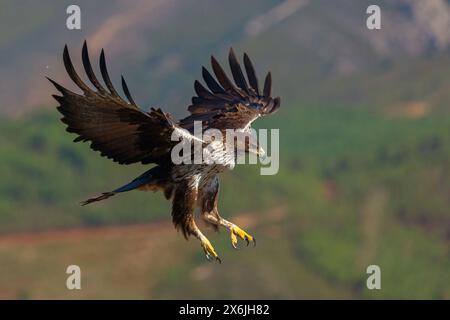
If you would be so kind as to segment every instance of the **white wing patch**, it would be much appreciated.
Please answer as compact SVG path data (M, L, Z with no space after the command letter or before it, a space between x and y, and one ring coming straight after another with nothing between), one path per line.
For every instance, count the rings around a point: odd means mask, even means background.
M186 139L192 141L194 140L199 142L204 143L204 141L200 138L194 135L193 135L187 130L183 128L176 126L174 126L174 129L172 133L172 141L177 141L181 140L178 138Z

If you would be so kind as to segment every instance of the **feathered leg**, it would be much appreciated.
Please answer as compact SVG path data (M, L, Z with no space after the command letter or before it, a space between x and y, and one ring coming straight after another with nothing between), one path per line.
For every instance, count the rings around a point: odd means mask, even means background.
M255 247L256 243L256 239L252 236L233 223L223 218L219 215L218 208L218 197L219 185L217 177L214 177L209 184L208 187L203 190L201 201L201 206L202 218L207 222L212 224L216 226L221 226L226 228L230 233L232 246L236 249L238 249L237 244L239 238L246 241L248 246L251 241Z
M198 190L198 186L195 182L195 176L192 181L187 181L180 183L175 191L173 200L172 213L173 222L176 228L181 230L186 240L191 234L199 240L208 260L214 259L221 263L221 261L218 255L208 239L203 234L197 226L194 219L194 211L197 200Z

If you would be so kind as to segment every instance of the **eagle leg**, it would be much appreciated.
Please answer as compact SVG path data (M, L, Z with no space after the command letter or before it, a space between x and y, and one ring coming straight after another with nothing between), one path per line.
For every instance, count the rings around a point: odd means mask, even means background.
M207 259L210 261L214 260L214 259L220 263L221 263L221 260L217 254L214 248L211 244L210 242L205 236L201 235L201 237L199 237L200 242L201 240L201 245L205 253Z
M217 176L212 179L207 187L202 191L201 198L201 208L202 218L209 223L216 226L221 226L226 228L230 233L232 246L236 249L238 249L237 242L238 244L238 238L247 242L247 246L252 242L254 247L256 244L256 239L252 236L236 225L224 219L219 215L218 208L218 197L219 185Z
M217 260L221 264L221 260L215 250L211 243L206 236L203 235L203 234L197 226L194 220L193 219L189 221L189 225L190 233L194 235L200 241L201 245L206 257L209 261Z
M256 238L250 235L242 229L236 225L225 220L225 222L229 223L231 225L229 228L230 233L231 237L232 246L236 249L238 249L237 245L238 241L237 239L238 237L241 239L246 241L248 247L251 241L253 245L254 248L256 245Z
M239 227L233 223L223 218L218 215L214 215L208 212L203 212L203 218L207 221L213 224L222 226L226 228L230 233L232 247L239 250L238 243L238 238L247 242L247 247L252 241L253 246L256 247L256 238L252 236Z
M172 214L173 222L177 229L181 229L186 239L191 235L195 236L200 241L202 249L205 253L206 257L209 261L215 260L221 263L221 260L208 239L203 234L195 223L194 216L194 204L196 203L198 191L191 181L184 181L179 184L175 192L173 200Z

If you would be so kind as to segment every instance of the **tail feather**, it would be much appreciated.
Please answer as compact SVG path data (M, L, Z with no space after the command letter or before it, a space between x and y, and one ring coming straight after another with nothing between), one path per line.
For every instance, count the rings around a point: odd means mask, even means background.
M82 202L81 203L82 206L88 205L88 204L99 201L104 200L113 196L118 193L116 192L104 192L99 196L91 198L88 199Z
M163 168L156 166L145 172L141 175L132 181L110 192L105 192L100 195L96 197L90 198L80 203L82 206L87 205L91 203L107 199L119 193L126 192L133 190L138 189L147 184L152 183L156 184L161 183L165 176L167 172ZM157 189L154 185L154 188L150 187L150 190L156 191ZM169 192L172 193L172 191Z

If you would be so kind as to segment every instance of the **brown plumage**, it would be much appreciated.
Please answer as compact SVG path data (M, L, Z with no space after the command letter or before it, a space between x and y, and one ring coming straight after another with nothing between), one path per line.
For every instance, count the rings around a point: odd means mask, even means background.
M225 72L215 58L211 56L211 65L215 77L203 66L202 73L206 87L196 80L194 84L196 95L192 99L192 103L188 108L191 115L177 122L168 114L159 109L152 109L147 112L140 109L135 102L123 77L121 81L126 100L121 97L114 87L107 71L104 50L101 51L99 62L103 85L96 76L91 65L86 41L82 50L82 61L85 72L94 89L83 81L77 73L73 65L66 45L63 54L64 65L69 76L82 92L81 94L70 91L49 78L61 95L52 96L61 104L57 108L63 116L61 120L66 124L68 132L78 134L74 141L89 142L92 149L120 164L140 163L145 164L155 163L154 167L124 186L85 201L83 205L106 199L118 193L134 190L162 190L167 198L173 201L172 216L175 226L180 229L186 237L193 235L199 238L208 257L218 257L211 245L196 226L194 219L195 208L199 207L205 220L216 227L223 226L247 241L253 238L233 224L220 217L217 207L219 186L217 174L234 165L234 160L226 158L222 164L185 164L175 165L171 159L171 150L179 141L171 141L172 132L176 130L183 132L188 142L196 138L192 136L194 121L202 121L204 130L211 128L223 130L228 129L248 130L252 122L259 117L274 113L280 106L280 99L271 97L271 76L269 72L265 79L262 94L260 91L257 77L253 66L248 56L244 53L244 64L247 80L232 48L228 56L233 82L228 78Z

